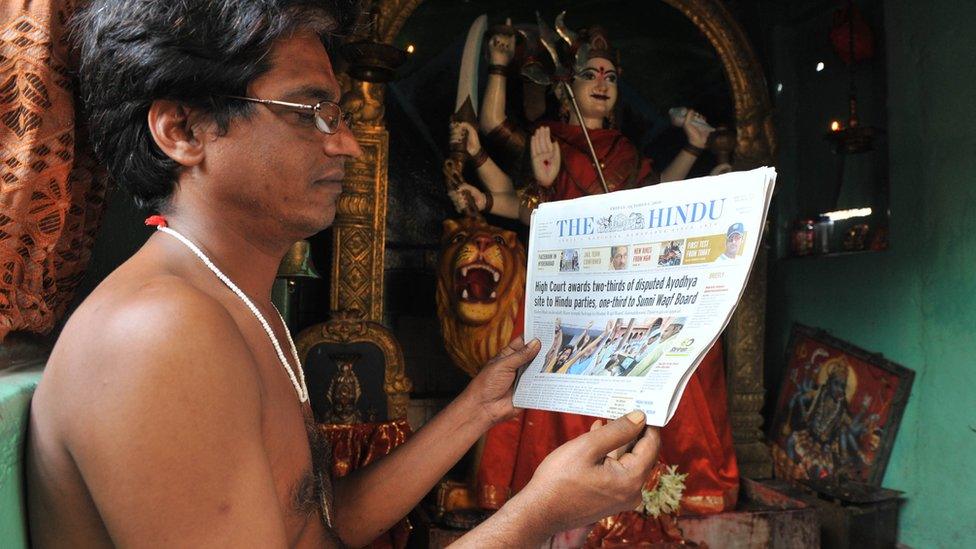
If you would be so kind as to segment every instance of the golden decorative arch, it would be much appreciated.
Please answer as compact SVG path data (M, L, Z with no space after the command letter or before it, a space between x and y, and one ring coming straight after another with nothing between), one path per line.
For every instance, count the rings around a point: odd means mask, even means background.
M699 29L719 55L734 101L736 141L733 165L737 171L774 163L776 148L775 132L769 95L763 71L743 29L720 0L660 0L679 11ZM763 371L765 320L767 251L761 246L741 302L725 333L727 374L731 422L740 469L745 476L760 478L771 476L772 468L769 450L762 441L760 412L764 402ZM376 0L372 13L377 14L374 36L381 42L392 44L411 15L423 0ZM373 302L381 302L381 295L367 298ZM333 298L334 309L345 300ZM382 254L374 256L373 263L382 262ZM382 195L374 197L385 202L385 186ZM382 228L375 228L376 233L382 233ZM365 293L360 289L354 293Z
M776 148L771 106L764 74L744 31L720 0L661 0L680 11L699 28L719 54L734 100L737 136L736 163L738 168L746 169L772 163Z

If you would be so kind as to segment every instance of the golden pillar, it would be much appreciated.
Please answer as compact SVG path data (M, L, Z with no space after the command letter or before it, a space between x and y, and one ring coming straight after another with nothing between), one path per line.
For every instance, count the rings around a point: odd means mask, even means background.
M333 227L333 248L330 305L332 311L361 310L366 320L381 321L383 312L384 254L388 173L388 157L389 135L384 125L383 114L384 84L350 80L351 90L345 94L343 104L354 112L353 131L363 151L363 156L347 163L342 193L338 201L336 217Z
M349 61L348 73L341 76L344 91L342 105L344 110L352 114L351 127L363 151L363 156L347 163L342 193L338 201L333 233L333 251L331 281L330 307L333 312L359 310L365 319L380 322L383 316L385 235L387 200L389 133L385 127L384 110L385 82L393 80L395 68L405 61L405 52L393 46L367 39L349 43L342 47L343 57Z

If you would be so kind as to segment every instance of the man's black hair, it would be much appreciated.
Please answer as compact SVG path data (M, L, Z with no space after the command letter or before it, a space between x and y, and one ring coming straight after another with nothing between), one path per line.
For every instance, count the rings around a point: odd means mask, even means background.
M328 44L351 26L358 13L358 0L94 0L73 20L73 34L80 53L80 88L95 151L117 184L130 192L139 206L159 211L165 209L177 179L179 165L160 150L148 129L147 116L152 102L160 98L176 101L209 114L223 134L234 117L246 117L254 108L244 102L222 99L227 95L245 95L247 84L270 69L269 53L276 41L302 29L316 32Z

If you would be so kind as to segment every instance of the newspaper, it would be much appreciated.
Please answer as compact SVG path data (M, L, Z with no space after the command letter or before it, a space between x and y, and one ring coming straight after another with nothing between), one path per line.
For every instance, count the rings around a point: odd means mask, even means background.
M751 170L539 205L533 213L529 239L525 318L525 339L540 338L543 350L521 371L513 399L516 406L615 418L637 408L644 411L649 425L664 426L674 414L688 380L704 356L726 327L745 287L759 244L776 177L773 167Z

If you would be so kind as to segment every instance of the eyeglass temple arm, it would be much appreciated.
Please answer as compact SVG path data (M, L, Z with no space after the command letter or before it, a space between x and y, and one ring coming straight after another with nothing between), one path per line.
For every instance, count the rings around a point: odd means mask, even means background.
M303 104L299 103L294 103L274 100L253 98L241 96L227 96L228 98L264 104L271 105L276 105L285 107L298 108L310 110L317 110L316 105Z

